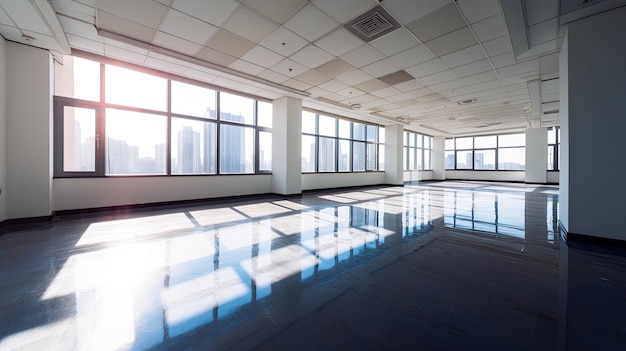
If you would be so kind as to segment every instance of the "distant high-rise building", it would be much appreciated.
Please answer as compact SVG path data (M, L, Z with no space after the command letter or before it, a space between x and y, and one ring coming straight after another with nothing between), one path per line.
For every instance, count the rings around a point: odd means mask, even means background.
M244 173L248 170L246 166L245 147L245 131L244 127L222 124L220 132L220 173ZM222 113L221 118L231 121L238 122L244 122L244 117L240 115L233 115L229 113Z
M179 173L201 173L202 171L201 167L200 146L200 133L193 131L192 126L183 126L183 129L178 132L178 169Z

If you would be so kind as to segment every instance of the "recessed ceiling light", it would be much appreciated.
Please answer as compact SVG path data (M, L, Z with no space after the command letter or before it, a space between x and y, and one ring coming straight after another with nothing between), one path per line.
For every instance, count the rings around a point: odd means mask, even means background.
M35 39L34 37L24 34L22 34L21 37L23 40L28 41L34 41Z

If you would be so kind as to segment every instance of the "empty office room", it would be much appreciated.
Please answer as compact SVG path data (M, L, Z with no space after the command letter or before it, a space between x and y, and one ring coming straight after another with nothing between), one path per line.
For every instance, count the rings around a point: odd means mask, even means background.
M621 140L626 126L622 103L626 94L626 1L620 0L51 0L0 0L0 350L621 350L626 339L626 236L622 219L626 190Z

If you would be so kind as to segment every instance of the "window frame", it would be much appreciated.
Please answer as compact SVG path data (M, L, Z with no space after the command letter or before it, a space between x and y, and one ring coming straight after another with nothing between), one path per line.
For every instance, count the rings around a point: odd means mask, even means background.
M515 132L517 133L495 134L479 135L454 137L446 138L446 142L450 141L452 148L448 146L444 146L444 158L451 154L454 156L453 163L455 168L448 168L444 159L444 166L446 170L455 171L495 172L515 172L526 171L525 163L523 169L501 169L499 164L500 160L500 151L502 150L523 148L525 153L526 146L525 142L521 145L514 145L500 146L500 137L510 135L525 135L525 132ZM495 150L495 167L492 169L477 169L475 164L477 151L488 151L490 150ZM472 158L471 167L465 168L458 168L457 163L459 151L466 152L471 152ZM476 147L475 138L489 137L494 136L496 137L496 142L495 146L483 147ZM472 138L472 148L457 148L457 139L463 139L466 138Z

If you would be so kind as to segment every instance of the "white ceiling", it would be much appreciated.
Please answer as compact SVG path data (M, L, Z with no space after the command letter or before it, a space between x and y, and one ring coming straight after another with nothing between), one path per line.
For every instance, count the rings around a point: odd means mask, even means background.
M528 82L546 81L539 90L543 101L558 105L558 57L553 50L517 61L499 0L311 0L50 0L0 0L0 34L6 39L65 53L71 48L157 69L270 99L276 99L286 95L302 98L305 107L383 124L405 124L406 128L432 135L457 135L490 133L558 123L558 114L532 113ZM368 43L353 34L342 25L377 5L382 6L401 24L400 28ZM543 17L541 2L531 1L531 41L538 43L554 41L558 24L551 12ZM357 110L349 108L355 104L362 106Z

